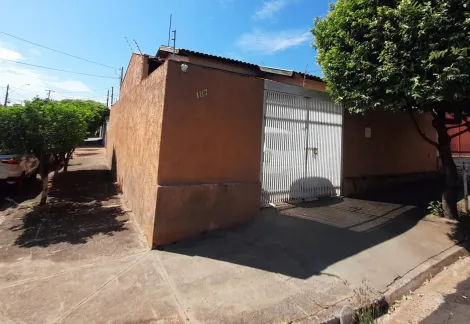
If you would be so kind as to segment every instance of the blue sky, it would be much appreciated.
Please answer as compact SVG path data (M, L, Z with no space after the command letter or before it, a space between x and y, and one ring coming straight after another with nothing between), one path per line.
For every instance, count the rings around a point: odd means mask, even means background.
M3 100L6 83L12 84L14 90L10 96L12 103L38 95L44 97L47 89L55 90L50 97L57 99L72 97L91 98L105 102L107 88L113 87L118 88L118 68L127 66L131 51L124 37L128 38L135 51L134 38L144 53L155 54L159 46L167 43L169 16L173 13L173 29L177 30L176 47L189 49L268 66L304 71L307 63L309 73L319 75L319 68L315 60L315 51L311 48L312 37L308 30L313 26L314 17L327 15L329 0L148 0L123 1L85 0L75 1L53 0L40 1L34 0L3 0L0 31L49 47L110 66L117 69L102 66L79 60L32 45L0 33L0 100ZM102 78L53 71L14 63L9 61L21 62L60 69L110 77Z

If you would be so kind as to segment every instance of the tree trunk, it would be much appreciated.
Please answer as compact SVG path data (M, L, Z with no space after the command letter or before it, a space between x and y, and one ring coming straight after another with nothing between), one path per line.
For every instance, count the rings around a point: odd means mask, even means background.
M439 152L445 174L445 184L446 188L442 196L442 205L444 212L444 216L448 218L457 219L458 217L457 203L458 187L458 179L456 166L453 160L450 149L449 145L439 148Z
M38 205L42 206L46 204L48 193L48 183L49 181L47 171L46 174L41 174L42 184L42 190L40 204Z
M46 204L48 192L48 171L46 159L42 156L40 163L40 170L39 172L41 177L42 183L42 190L40 204L38 205L42 206Z
M450 145L451 139L448 134L445 122L445 114L438 114L433 121L433 125L437 132L439 145L438 149L440 157L445 174L445 190L442 196L442 205L444 212L444 216L447 218L457 219L458 217L457 201L458 189L458 180L457 169L451 153Z
M64 161L64 171L65 173L68 169L68 167L69 161L75 149L72 150L68 153L66 155Z
M54 172L54 175L53 176L55 180L57 176L60 168L60 165L56 165Z

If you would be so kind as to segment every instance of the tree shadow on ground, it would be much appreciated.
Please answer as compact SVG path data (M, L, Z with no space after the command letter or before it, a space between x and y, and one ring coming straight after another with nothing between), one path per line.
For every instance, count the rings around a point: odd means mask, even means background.
M161 247L159 248L173 253L210 258L304 279L320 273L329 266L396 237L410 230L427 214L427 210L422 208L433 196L434 189L427 194L418 194L412 205L409 198L420 185L400 189L396 192L389 192L385 201L375 200L342 198L338 197L309 202L304 202L278 209L268 208L263 209L260 215L250 223L235 228L210 232L199 238ZM394 203L386 201L390 198Z
M421 321L422 324L436 324L447 323L464 324L469 323L470 319L470 278L463 281L458 284L454 293L444 296L444 302L428 316Z
M21 189L19 190L13 185L8 185L5 183L0 183L0 212L6 210L7 208L14 207L28 200L33 199L37 197L41 191L41 183L40 179L35 176L30 179L25 180Z
M64 242L72 244L82 244L87 242L89 238L100 234L111 235L115 232L127 230L126 225L128 218L125 211L120 206L116 188L112 183L110 170L77 170L60 173L53 182L53 186L50 191L48 204L42 207L38 206L34 207L25 215L21 224L10 227L10 230L20 233L15 242L16 245L27 248L36 246L45 247L50 245Z

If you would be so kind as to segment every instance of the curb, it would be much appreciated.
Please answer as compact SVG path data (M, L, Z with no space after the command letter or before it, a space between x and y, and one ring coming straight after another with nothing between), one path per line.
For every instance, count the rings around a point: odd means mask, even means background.
M469 254L469 245L467 241L463 242L460 242L435 256L427 260L403 276L392 283L382 297L389 306L399 299L420 287L428 279L432 278L446 267L454 263L461 257ZM322 321L321 324L340 324L339 314L335 315L335 317Z
M417 289L428 279L432 278L446 267L454 263L461 257L468 254L467 248L463 244L453 246L421 264L417 267L409 272L404 276L397 280L389 286L389 289L384 294L385 301L390 305L392 304L403 296Z

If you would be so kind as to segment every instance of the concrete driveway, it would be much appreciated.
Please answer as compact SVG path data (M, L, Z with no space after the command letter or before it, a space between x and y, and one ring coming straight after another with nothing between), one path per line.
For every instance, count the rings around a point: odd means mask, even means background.
M78 150L70 172L58 175L50 194L51 201L47 211L34 208L34 200L26 200L18 206L2 206L0 232L0 322L5 323L289 323L318 323L336 314L343 305L355 302L358 287L366 287L371 298L380 295L396 280L426 261L454 246L454 224L433 217L423 218L422 209L407 204L340 198L299 205L287 205L280 209L264 209L255 221L235 229L216 231L195 239L168 246L159 250L149 250L131 214L122 204L105 163L102 148L89 147Z

